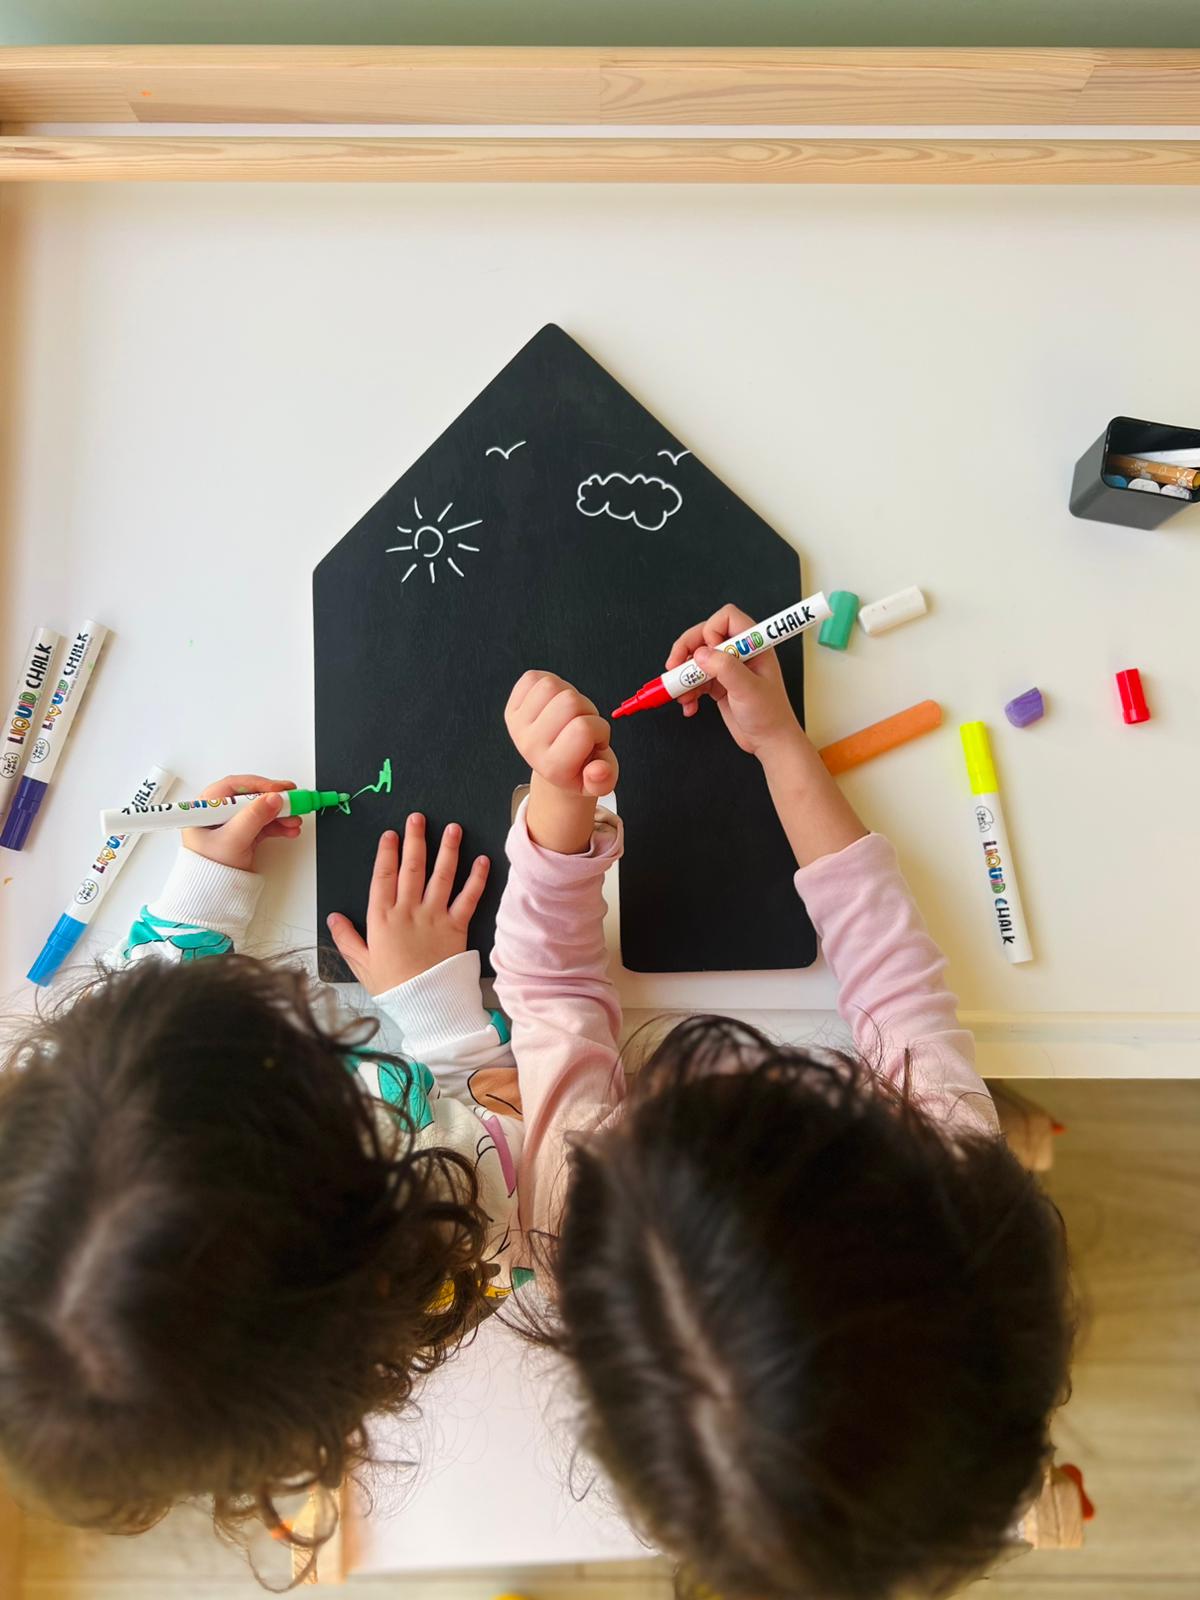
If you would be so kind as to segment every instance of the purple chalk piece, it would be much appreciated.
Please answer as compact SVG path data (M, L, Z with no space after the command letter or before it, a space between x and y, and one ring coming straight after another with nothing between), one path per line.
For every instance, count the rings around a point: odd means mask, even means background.
M1004 709L1006 717L1013 726L1023 728L1042 718L1045 712L1045 705L1041 691L1035 687L1018 696L1006 704Z

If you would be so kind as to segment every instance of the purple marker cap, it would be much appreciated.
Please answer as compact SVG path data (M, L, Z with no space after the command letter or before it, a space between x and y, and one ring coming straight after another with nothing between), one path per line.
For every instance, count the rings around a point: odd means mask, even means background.
M1020 728L1026 727L1043 717L1045 713L1045 705L1041 691L1035 687L1018 696L1006 704L1004 709L1006 717L1013 726Z
M39 779L26 775L22 778L0 836L0 846L17 852L23 848L49 785Z

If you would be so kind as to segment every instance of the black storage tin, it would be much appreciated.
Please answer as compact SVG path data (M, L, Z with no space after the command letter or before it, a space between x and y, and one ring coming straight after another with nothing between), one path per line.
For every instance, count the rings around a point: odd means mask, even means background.
M1104 462L1110 453L1136 456L1148 451L1200 449L1200 431L1120 416L1112 418L1104 433L1076 463L1069 502L1070 513L1080 518L1141 529L1155 528L1197 503L1170 496L1108 486L1103 480Z

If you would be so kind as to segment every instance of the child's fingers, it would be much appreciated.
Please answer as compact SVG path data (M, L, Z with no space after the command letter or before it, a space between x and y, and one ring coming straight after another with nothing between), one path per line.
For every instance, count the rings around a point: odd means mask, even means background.
M714 693L715 684L706 684L679 697L676 702L684 711L685 715L694 715L699 701L704 695Z
M672 646L666 661L664 670L670 670L680 665L692 655L696 647L704 642L704 631L705 623L699 623L694 625L679 636Z
M459 928L465 931L477 908L487 883L490 869L489 857L479 856L473 863L465 883L449 908L450 919Z
M738 656L729 654L719 649L701 647L697 661L711 678L711 693L715 699L720 700L729 695L744 704L746 695L752 697L763 692L760 684L744 662Z
M611 737L610 725L597 714L573 716L547 749L547 764L564 773L581 773L583 767L591 756L609 748Z
M597 724L605 730L605 742L607 742L607 724L598 714L596 705L568 685L550 700L538 716L532 731L539 744L550 752L564 732L577 724Z
M230 797L242 794L276 792L295 789L296 785L293 780L272 779L256 774L230 774L207 786L199 797L207 800Z
M619 766L615 752L606 748L587 762L582 771L581 778L584 794L597 797L610 793L615 788L619 772Z
M739 607L731 604L720 607L702 626L703 643L712 646L716 646L754 626L754 619Z
M233 812L230 820L220 825L220 832L223 844L237 850L244 849L251 852L260 835L275 821L283 802L277 792L266 792L249 804Z
M413 813L407 819L402 854L394 897L395 903L411 906L419 904L424 894L426 879L426 848L425 817L419 813Z
M696 649L704 645L714 646L723 642L733 635L744 631L754 625L754 619L738 607L728 604L715 611L710 617L686 630L675 642L667 658L665 671L680 665L695 653Z
M348 918L335 912L327 918L327 926L336 948L357 979L363 981L369 954L367 945Z
M385 916L395 905L397 894L397 876L399 865L399 835L393 830L387 830L382 835L378 845L369 888L368 909L368 927L377 919Z
M523 722L531 722L554 696L568 686L563 679L547 671L535 669L526 672L518 681L510 695L505 714L506 722L516 718Z
M278 818L263 829L260 837L264 839L276 837L292 839L299 837L302 830L303 822L302 817L290 817L284 818Z
M452 823L445 826L433 868L423 895L423 904L436 909L446 909L457 871L462 830L458 824Z
M527 711L533 707L526 724L532 737L547 747L574 715L581 711L596 711L595 706L581 696L573 687L547 674L547 681L537 686L526 702Z
M507 700L504 714L507 719L521 711L525 700L532 688L544 674L537 669L530 669L523 673L514 685Z

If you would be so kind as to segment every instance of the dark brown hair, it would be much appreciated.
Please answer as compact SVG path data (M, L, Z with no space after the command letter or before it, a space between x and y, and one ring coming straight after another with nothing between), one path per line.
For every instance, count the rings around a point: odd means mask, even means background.
M471 1163L451 1150L414 1148L410 1128L381 1114L349 1071L346 1052L373 1032L373 1023L323 1024L303 971L233 955L174 966L150 960L96 980L25 1034L0 1073L0 1458L49 1511L67 1521L115 1532L140 1532L182 1500L210 1496L218 1530L231 1536L258 1517L288 1541L274 1501L305 1486L335 1487L368 1453L365 1418L408 1406L418 1377L431 1371L476 1322L483 1308L485 1220Z
M945 1595L994 1557L1047 1459L1049 1414L1065 1395L1073 1327L1060 1215L999 1139L984 1132L954 1134L860 1061L779 1046L755 1030L718 1017L696 1017L673 1029L643 1067L622 1120L576 1142L555 1263L559 1297L549 1340L572 1362L582 1395L584 1443L609 1473L630 1516L653 1542L682 1562L682 1587L709 1587L726 1600L877 1600L916 1585L924 1595Z

